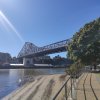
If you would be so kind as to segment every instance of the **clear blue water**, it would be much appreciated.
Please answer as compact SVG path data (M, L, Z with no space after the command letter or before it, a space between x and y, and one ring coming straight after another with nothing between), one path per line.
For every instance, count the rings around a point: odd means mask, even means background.
M25 69L11 69L3 70L5 69L0 69L0 99L7 95L16 89L20 86L19 80L22 79L20 80L24 80L26 76L30 76L34 77L38 75L45 74L59 74L64 73L65 69L29 69L31 70L27 69L23 70Z

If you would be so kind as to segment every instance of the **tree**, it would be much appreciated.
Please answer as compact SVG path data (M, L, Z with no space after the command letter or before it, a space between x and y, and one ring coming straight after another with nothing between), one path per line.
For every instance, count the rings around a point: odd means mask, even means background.
M86 65L92 65L90 64L97 65L99 62L100 64L100 18L98 18L98 19L86 24L85 25L84 27L79 30L79 32L76 32L72 39L72 41L68 46L68 58L69 58L75 62L78 62L79 61Z

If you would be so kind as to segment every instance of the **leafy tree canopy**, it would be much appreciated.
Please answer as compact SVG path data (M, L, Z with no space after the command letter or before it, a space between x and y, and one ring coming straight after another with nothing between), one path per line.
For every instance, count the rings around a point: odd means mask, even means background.
M74 34L71 42L68 47L68 58L69 58L74 61L77 62L75 61L80 61L85 64L91 64L100 62L100 18L97 19L91 22L84 25L85 26L78 31L80 32L76 32L75 35Z

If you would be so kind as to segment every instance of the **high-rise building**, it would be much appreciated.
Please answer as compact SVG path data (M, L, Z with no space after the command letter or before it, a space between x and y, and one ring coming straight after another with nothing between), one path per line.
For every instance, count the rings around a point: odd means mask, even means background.
M8 53L6 53L0 52L0 64L9 63L10 63L12 59L10 54Z

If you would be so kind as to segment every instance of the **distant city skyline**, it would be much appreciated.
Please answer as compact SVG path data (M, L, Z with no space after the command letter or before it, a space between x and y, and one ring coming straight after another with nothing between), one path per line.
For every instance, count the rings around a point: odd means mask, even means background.
M17 55L21 49L25 42L31 42L40 47L63 40L71 38L75 32L77 32L80 28L84 26L84 24L89 22L99 17L100 17L100 1L98 0L76 0L78 1L72 0L8 0L10 1L4 0L0 0L0 52L7 52L11 54L13 56L17 56ZM65 57L66 55L66 53L59 54ZM56 55L54 54L53 54L52 57Z

